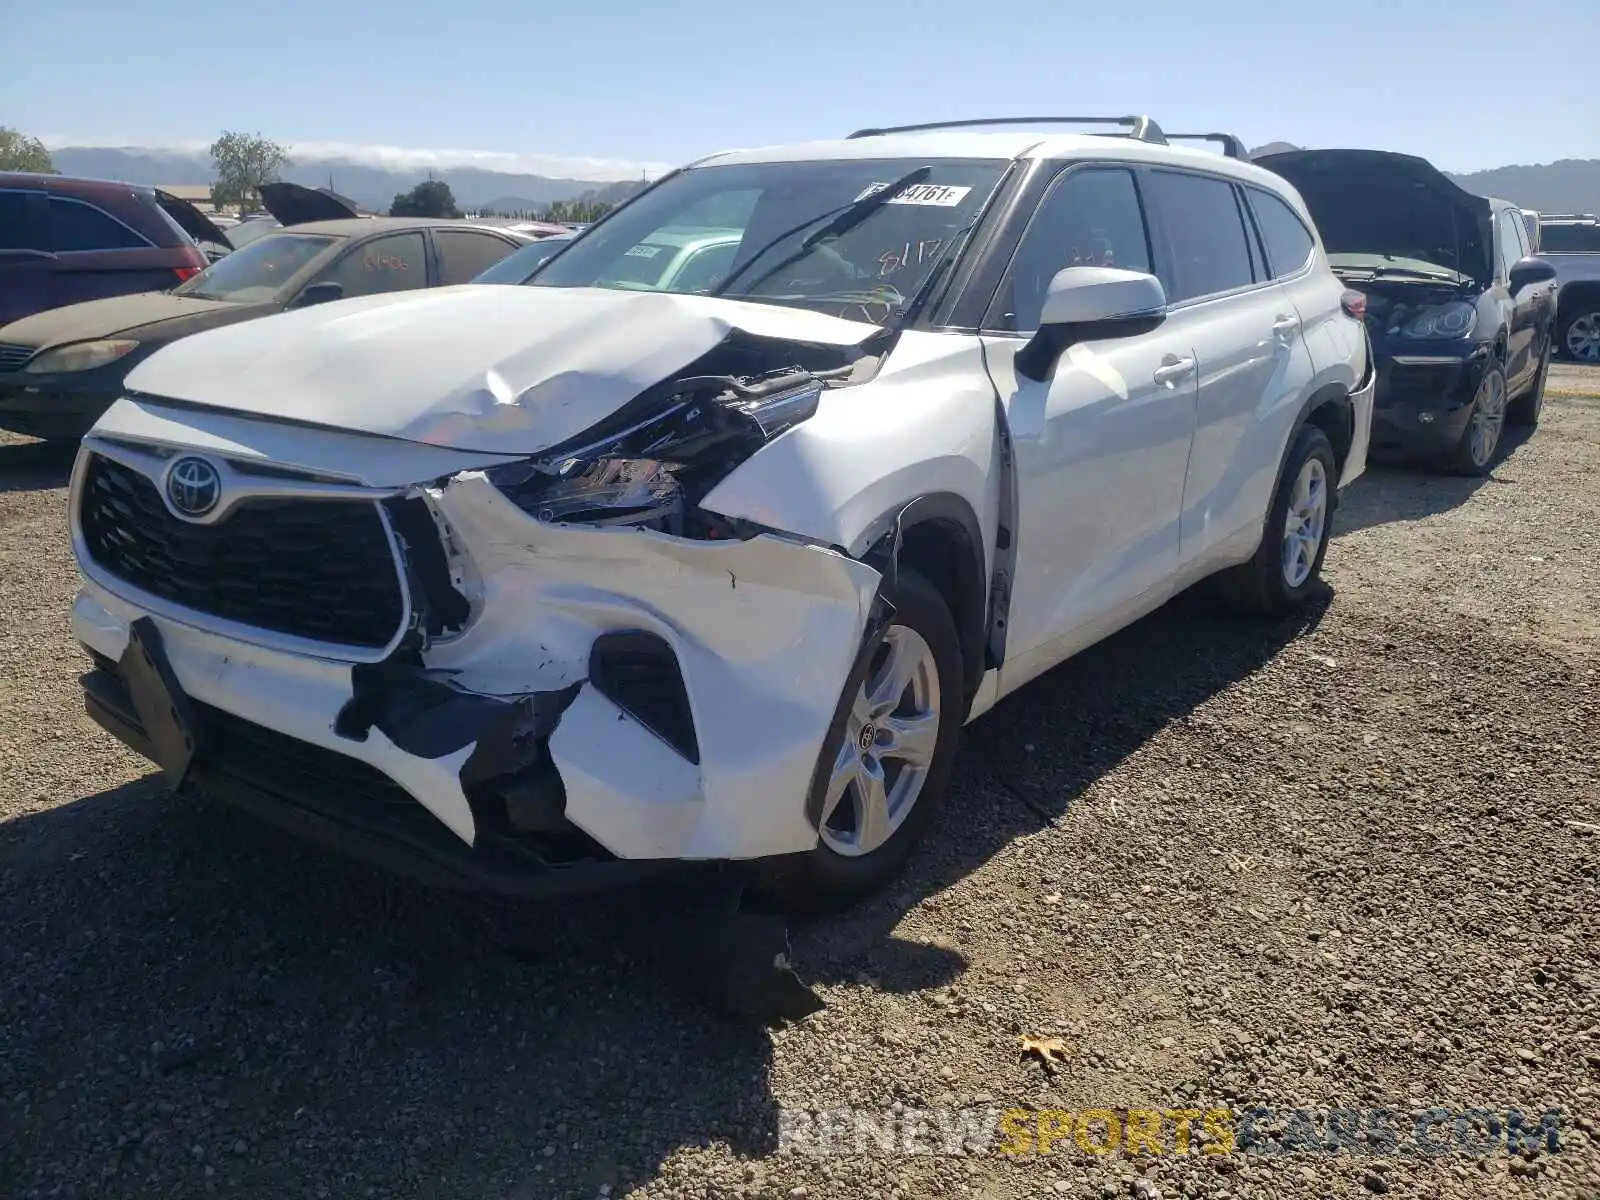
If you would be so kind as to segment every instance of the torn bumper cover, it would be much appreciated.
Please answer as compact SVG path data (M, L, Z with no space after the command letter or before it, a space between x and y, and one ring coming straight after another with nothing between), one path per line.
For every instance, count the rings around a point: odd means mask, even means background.
M743 539L697 541L640 529L548 524L529 517L480 473L469 472L426 494L476 615L458 635L369 664L353 664L233 637L151 612L148 602L89 576L72 614L75 631L97 661L84 683L90 716L165 769L173 786L210 792L350 854L435 882L523 896L610 886L685 862L749 859L809 851L818 836L804 809L812 773L877 596L880 572L841 554L765 532Z

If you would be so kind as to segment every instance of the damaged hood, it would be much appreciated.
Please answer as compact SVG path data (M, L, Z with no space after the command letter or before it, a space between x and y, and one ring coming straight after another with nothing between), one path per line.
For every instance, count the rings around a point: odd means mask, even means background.
M1487 200L1463 190L1424 158L1376 150L1308 150L1266 155L1253 161L1287 179L1300 192L1332 258L1342 255L1375 255L1416 260L1446 267L1483 283L1493 278L1491 208Z
M504 454L535 454L577 436L738 333L810 345L855 346L882 332L881 327L797 309L699 296L598 289L525 287L495 288L470 285L386 294L316 306L187 338L158 352L129 374L129 391L232 411L462 450Z

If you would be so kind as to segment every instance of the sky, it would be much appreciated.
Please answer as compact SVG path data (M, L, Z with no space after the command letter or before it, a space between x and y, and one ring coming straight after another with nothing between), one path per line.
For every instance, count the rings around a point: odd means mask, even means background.
M1227 130L1254 146L1275 139L1311 146L1358 146L1414 152L1453 172L1600 155L1600 0L1450 0L1329 0L1281 4L1220 0L1002 5L950 0L607 0L589 5L505 0L329 0L200 5L191 0L0 0L0 29L13 48L0 79L0 121L58 145L205 146L223 129L258 132L310 154L329 148L398 165L481 165L592 178L638 177L716 150L836 136L861 126L982 116L1146 112L1171 131Z

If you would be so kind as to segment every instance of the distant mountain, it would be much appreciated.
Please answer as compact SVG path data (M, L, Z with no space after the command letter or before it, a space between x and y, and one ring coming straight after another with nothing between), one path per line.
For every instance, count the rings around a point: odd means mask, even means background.
M1550 164L1509 166L1450 176L1460 185L1475 194L1509 200L1522 207L1547 212L1600 212L1600 159L1563 159Z
M592 195L608 200L616 190L628 196L642 183L549 178L541 175L500 172L470 167L433 169L432 176L447 183L460 207L471 210L493 204L496 211L540 209L555 200L573 200ZM62 147L51 151L55 166L61 173L112 179L147 185L207 185L214 179L207 153L148 148ZM285 179L310 186L328 186L373 211L386 212L396 194L408 191L429 176L421 169L391 170L340 158L297 157L283 173Z

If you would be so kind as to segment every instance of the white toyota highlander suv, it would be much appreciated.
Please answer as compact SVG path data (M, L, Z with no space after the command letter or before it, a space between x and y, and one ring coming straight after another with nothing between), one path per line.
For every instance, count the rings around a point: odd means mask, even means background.
M95 663L84 683L92 717L163 768L172 785L223 797L327 844L434 881L522 896L607 886L676 864L731 863L775 904L842 904L883 881L937 816L961 726L1040 673L1201 581L1244 610L1291 610L1315 589L1339 492L1364 468L1374 389L1359 302L1333 275L1301 198L1284 179L1248 164L1230 137L1224 154L1176 147L1148 117L971 122L863 132L838 141L718 154L668 175L587 231L519 288L472 285L335 302L184 339L135 368L125 394L84 440L72 481L71 535L84 580L72 623ZM734 231L722 258L663 280L661 265L696 230ZM1058 121L1117 133L1037 131Z

